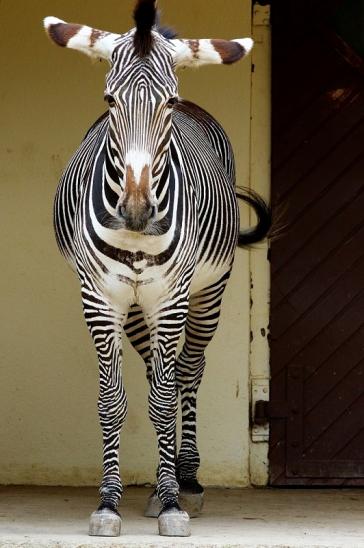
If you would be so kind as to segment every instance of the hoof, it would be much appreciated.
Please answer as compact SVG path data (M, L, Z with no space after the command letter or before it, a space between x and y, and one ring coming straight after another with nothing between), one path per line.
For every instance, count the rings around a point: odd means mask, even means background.
M203 492L201 493L193 493L186 491L181 490L179 494L179 503L181 506L189 515L192 518L198 517L201 513L203 508L204 496Z
M144 514L145 517L157 518L161 512L162 508L162 505L156 493L157 492L153 492L148 499L146 507Z
M183 511L176 508L172 508L161 513L158 518L159 535L163 536L176 537L189 537L191 534L189 519L189 517L187 513Z
M187 512L190 518L194 518L199 517L202 511L204 500L204 493L193 493L186 491L181 490L179 496L179 503L182 508ZM161 512L162 508L162 505L156 493L157 492L153 492L148 499L146 507L144 514L145 517L153 518L157 518Z
M89 536L96 536L115 537L120 536L121 530L121 517L116 513L107 508L93 512L91 515L89 527Z

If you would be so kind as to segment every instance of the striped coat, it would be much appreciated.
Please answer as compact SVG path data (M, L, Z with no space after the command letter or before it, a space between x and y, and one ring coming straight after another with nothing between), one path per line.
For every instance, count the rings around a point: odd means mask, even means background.
M55 200L55 228L59 248L79 276L85 318L98 354L100 375L99 412L104 444L103 479L100 490L102 503L90 522L92 531L106 531L101 517L108 511L110 519L118 520L117 508L122 492L119 468L119 437L128 407L123 383L121 336L123 328L145 362L149 384L149 414L157 434L160 459L157 476L157 495L161 505L160 530L165 531L171 511L183 534L186 517L177 504L179 489L201 494L202 489L197 480L199 461L196 436L196 399L205 364L204 352L217 327L222 296L231 270L237 243L247 245L265 237L270 223L269 209L260 197L246 191L242 197L257 211L258 225L244 232L239 233L239 213L235 192L234 158L229 140L220 125L197 105L178 99L176 66L210 63L232 63L243 57L252 46L252 40L175 40L156 27L154 0L139 0L135 12L136 28L124 35L115 35L50 18L44 22L49 35L57 44L107 58L112 66L106 80L105 96L110 108L91 128L63 174ZM179 452L176 456L176 418L178 393L182 409L182 437ZM176 356L177 344L184 330L185 342L180 355Z

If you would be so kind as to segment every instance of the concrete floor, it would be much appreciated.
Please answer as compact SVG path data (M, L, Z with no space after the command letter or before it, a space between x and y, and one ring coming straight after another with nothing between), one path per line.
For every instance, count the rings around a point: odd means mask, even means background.
M140 488L127 488L122 505L123 525L123 536L115 539L88 537L88 517L97 505L97 489L22 487L1 487L0 492L0 548L28 547L41 548L85 548L106 547L110 548L163 547L185 548L236 547L258 548L273 547L299 548L308 547L337 547L364 548L364 490L224 490L210 489L206 491L203 516L192 520L192 537L183 539L167 538L157 536L157 520L143 517L143 507L151 490Z

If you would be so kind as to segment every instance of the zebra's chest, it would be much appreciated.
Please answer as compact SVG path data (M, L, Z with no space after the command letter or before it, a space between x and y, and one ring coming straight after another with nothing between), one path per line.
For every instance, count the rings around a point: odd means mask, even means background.
M142 235L124 230L112 230L95 222L92 226L92 233L83 229L85 225L81 210L78 225L82 229L76 230L75 249L80 267L85 275L98 290L113 305L122 310L127 310L132 304L137 304L144 309L152 309L161 302L165 302L179 285L192 275L191 264L195 264L197 252L197 239L195 231L187 230L186 223L181 223L177 232L174 221L166 232L160 235Z
M153 309L159 303L165 301L168 297L171 281L166 269L163 265L155 266L151 266L146 259L138 260L133 263L133 268L121 263L114 265L101 275L98 282L99 288L101 292L111 303L122 311L126 312L130 306L136 304L140 306L145 310Z

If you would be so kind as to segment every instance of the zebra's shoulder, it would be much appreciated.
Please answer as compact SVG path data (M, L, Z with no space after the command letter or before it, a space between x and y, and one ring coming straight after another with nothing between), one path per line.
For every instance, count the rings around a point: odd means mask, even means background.
M219 133L224 140L229 140L227 135L225 131L219 122L209 113L204 109L196 104L188 100L180 99L178 103L175 106L175 112L187 118L191 121L191 120L207 134L214 132ZM181 117L177 115L175 118L177 125Z
M235 166L233 150L230 140L222 126L214 117L201 107L189 101L181 100L174 107L173 125L175 133L179 134L181 143L191 142L193 152L199 149L200 153L205 146L212 150L222 163L231 180L235 182Z

